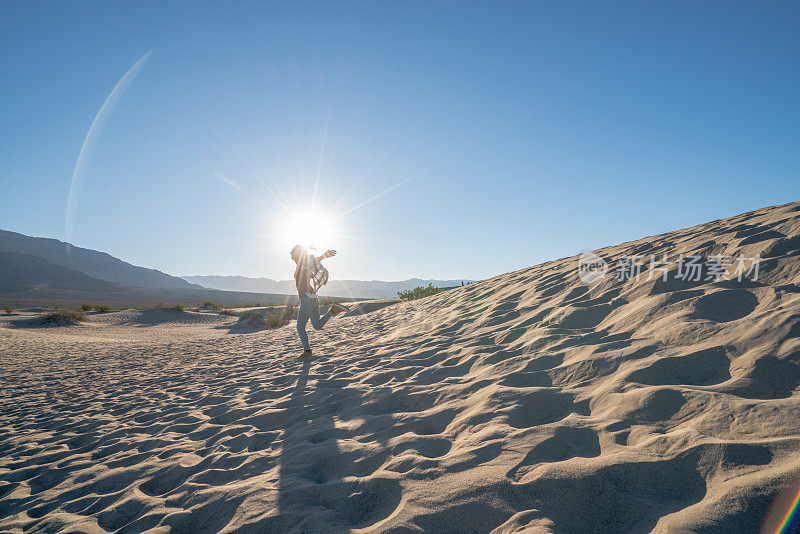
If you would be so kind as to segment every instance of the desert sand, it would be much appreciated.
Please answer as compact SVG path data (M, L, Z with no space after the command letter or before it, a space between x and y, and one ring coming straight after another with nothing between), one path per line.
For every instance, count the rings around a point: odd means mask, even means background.
M3 318L0 329L0 531L152 532L755 532L777 526L797 490L800 453L800 202L761 210L595 251L609 260L624 254L762 256L757 280L688 281L662 278L618 280L613 273L587 285L578 278L578 256L556 260L416 301L364 304L358 313L333 319L322 333L310 331L315 357L298 361L299 345L294 326L247 333L232 332L232 317L165 310L129 311L93 316L84 325L48 328L24 326L24 317Z

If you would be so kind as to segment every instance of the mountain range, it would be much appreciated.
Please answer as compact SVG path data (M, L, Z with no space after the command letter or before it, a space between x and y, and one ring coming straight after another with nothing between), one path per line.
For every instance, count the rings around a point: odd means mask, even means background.
M56 239L33 237L10 231L0 230L0 305L35 306L58 304L72 306L87 302L117 306L149 306L158 302L194 304L209 301L230 305L260 302L293 302L297 300L294 282L232 276L192 276L181 278L156 270L130 264L106 253L76 246ZM460 285L463 280L433 280L411 279L398 282L345 280L332 282L321 291L322 295L358 298L395 298L398 291L429 284L439 287Z
M446 287L459 286L463 283L471 283L472 280L463 279L445 280L412 278L404 281L390 281L332 280L320 290L319 295L340 296L354 298L396 298L398 292L430 284L436 287ZM221 290L292 294L296 292L294 280L283 280L279 281L266 278L253 278L241 276L182 276L182 280L205 287Z
M167 288L182 289L201 289L201 287L157 270L132 265L106 253L75 246L55 239L28 236L14 232L0 230L0 255L5 256L10 253L23 254L40 258L55 266L59 266L82 273L88 277L129 287ZM15 258L21 261L22 257Z
M130 264L105 253L72 245L55 239L32 237L14 232L0 230L0 304L15 306L37 306L58 304L68 306L75 306L85 302L123 307L132 306L149 306L159 302L192 304L211 301L227 305L261 302L280 302L297 300L286 295L245 292L221 291L205 288L159 271Z

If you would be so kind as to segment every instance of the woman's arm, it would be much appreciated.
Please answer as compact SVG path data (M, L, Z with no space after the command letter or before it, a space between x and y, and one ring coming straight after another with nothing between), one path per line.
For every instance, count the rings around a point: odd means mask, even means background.
M330 249L326 251L321 255L315 258L319 261L320 261L327 258L335 256L337 254L336 250Z

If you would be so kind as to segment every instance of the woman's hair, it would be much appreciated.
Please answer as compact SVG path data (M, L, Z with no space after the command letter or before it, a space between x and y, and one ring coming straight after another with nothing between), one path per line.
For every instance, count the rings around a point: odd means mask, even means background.
M303 246L298 244L298 245L294 246L290 253L293 258L298 259L307 256L307 251L306 247Z

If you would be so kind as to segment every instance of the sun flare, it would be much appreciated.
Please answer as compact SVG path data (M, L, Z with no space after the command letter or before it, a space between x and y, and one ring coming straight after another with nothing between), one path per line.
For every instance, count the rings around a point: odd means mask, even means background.
M282 240L287 249L299 244L312 249L322 249L335 246L335 230L332 218L314 210L306 210L293 213L286 218L282 234Z

